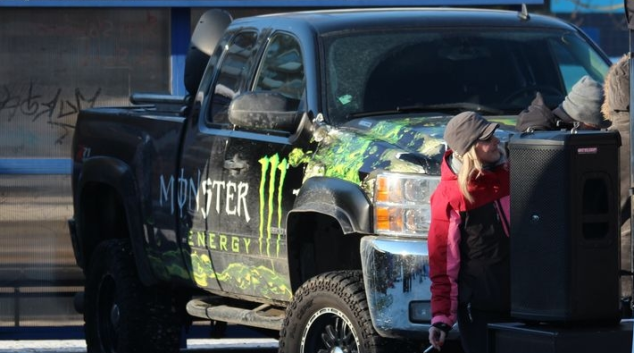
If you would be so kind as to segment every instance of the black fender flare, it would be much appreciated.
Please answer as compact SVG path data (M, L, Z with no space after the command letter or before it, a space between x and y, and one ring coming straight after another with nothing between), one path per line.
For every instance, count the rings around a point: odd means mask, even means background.
M339 223L344 234L358 233L359 234L371 234L373 229L372 222L371 209L372 205L366 194L359 185L346 180L328 177L313 177L306 180L302 186L295 200L293 209L289 213L287 219L287 231L291 220L302 213L311 212L326 215L332 217Z
M139 277L144 285L152 285L158 282L151 269L145 247L143 243L143 226L139 201L140 196L135 176L129 165L118 159L110 157L99 156L86 159L83 164L76 186L78 191L75 201L75 208L80 214L78 220L84 219L81 215L82 209L80 204L82 197L82 193L88 183L98 183L107 185L116 190L122 201L127 220L128 230ZM78 222L77 242L79 249L85 250L84 243L81 238L81 222ZM81 254L84 263L80 266L86 270L88 265L86 254Z

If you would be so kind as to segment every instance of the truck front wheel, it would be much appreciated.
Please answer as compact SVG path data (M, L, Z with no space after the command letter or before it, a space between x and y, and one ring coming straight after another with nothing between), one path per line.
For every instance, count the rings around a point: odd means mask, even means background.
M279 353L313 353L324 352L377 353L388 352L387 340L378 335L372 325L363 283L361 271L337 271L316 276L308 281L298 289L291 304L286 311L286 315L281 332L279 346Z
M178 352L180 347L181 321L173 302L173 297L167 289L145 287L138 278L129 240L117 240L104 241L95 249L86 281L84 318L85 322L85 331L88 353L143 352Z

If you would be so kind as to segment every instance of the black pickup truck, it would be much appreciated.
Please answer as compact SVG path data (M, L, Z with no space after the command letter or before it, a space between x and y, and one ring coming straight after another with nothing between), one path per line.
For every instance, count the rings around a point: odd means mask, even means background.
M400 342L425 341L430 318L430 285L426 237L429 221L428 197L439 181L439 164L446 147L442 138L447 119L464 110L474 110L503 125L497 132L503 141L513 132L516 115L529 105L538 90L552 109L559 104L579 77L587 74L602 83L611 61L579 28L550 17L520 12L482 9L416 8L384 9L375 8L300 12L233 19L224 11L205 12L193 34L185 68L186 97L134 93L131 106L83 110L78 117L72 150L74 215L69 222L76 260L87 276L83 304L88 352L178 352L181 333L192 317L265 329L279 337L279 352L393 352Z

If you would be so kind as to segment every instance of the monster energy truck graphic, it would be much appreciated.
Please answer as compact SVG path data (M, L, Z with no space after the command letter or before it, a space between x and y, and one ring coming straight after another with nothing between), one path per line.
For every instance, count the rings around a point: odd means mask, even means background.
M285 158L280 161L279 155L276 154L270 157L264 157L259 160L261 167L261 180L259 188L259 218L260 222L259 231L259 235L260 253L263 253L262 246L266 242L266 252L267 256L271 256L270 248L271 244L272 229L277 235L275 250L275 256L279 256L282 227L282 192L288 166L288 160ZM276 227L273 230L274 212L276 215ZM265 233L265 223L266 225L266 236Z

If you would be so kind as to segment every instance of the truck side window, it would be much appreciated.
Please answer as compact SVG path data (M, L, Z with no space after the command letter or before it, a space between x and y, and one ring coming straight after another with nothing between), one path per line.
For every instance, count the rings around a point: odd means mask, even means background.
M227 109L233 97L241 92L246 87L253 62L257 34L254 32L245 32L237 35L227 48L218 68L218 76L214 88L210 114L208 118L213 124L227 124Z
M254 89L256 91L271 91L278 92L285 96L288 100L287 108L290 110L297 110L305 88L304 71L300 46L296 39L292 36L284 33L277 33L271 39L258 72Z

